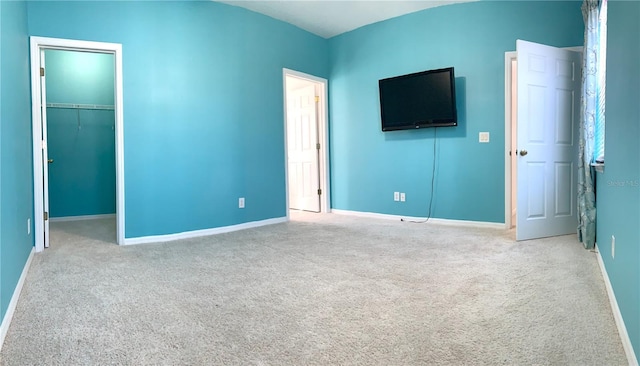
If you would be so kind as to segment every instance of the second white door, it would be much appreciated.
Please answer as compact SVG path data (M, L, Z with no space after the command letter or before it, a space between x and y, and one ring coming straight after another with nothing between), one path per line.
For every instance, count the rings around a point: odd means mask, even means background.
M295 209L316 212L320 212L320 201L319 158L316 87L312 82L292 90L287 90L287 134L289 202L290 209Z
M575 233L577 229L577 161L578 157L577 138L579 111L578 107L581 73L580 53L525 41L517 40L517 58L518 62L517 75L518 84L517 97L517 211L516 240L522 240Z

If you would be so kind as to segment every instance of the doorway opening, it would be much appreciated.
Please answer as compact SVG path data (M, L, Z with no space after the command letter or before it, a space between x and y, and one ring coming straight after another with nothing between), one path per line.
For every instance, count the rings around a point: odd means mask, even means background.
M294 210L325 213L329 212L328 152L327 113L327 80L307 74L287 69L283 69L283 76L285 128L285 165L287 218L290 218L289 210Z
M32 122L33 133L34 199L35 248L38 253L49 246L49 223L55 216L59 221L93 218L102 218L116 215L116 244L124 243L124 182L122 74L122 50L120 44L37 37L31 37ZM50 207L49 189L53 191L54 207ZM47 89L47 76L52 78L51 89ZM50 65L51 73L46 72Z
M577 155L579 115L579 96L581 72L581 58L575 47L563 49L521 40L516 41L516 51L505 53L505 228L515 228L516 240L526 240L575 233L577 225Z

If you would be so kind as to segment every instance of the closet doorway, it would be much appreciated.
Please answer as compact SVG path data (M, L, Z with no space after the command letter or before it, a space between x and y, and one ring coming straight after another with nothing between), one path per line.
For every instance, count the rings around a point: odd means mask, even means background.
M34 199L36 252L49 246L49 222L80 220L115 217L116 227L116 242L121 245L124 240L123 153L122 73L121 45L105 43L31 37L34 171Z

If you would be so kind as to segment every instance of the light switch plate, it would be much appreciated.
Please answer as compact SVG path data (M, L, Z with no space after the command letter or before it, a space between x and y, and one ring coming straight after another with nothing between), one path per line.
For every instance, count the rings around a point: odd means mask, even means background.
M480 132L479 135L479 142L482 143L488 143L490 140L490 136L489 132Z

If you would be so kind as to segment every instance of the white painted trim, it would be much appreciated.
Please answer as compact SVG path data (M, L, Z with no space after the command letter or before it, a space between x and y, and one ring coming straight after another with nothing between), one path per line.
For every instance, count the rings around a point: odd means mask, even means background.
M287 132L286 83L286 77L288 76L306 80L316 83L320 89L320 97L318 128L318 137L320 141L320 159L319 163L320 175L320 188L322 191L320 209L322 213L330 213L330 185L328 131L328 80L308 74L285 68L283 68L283 100L284 122L285 179L286 211L287 218L289 218L289 199L287 149Z
M618 332L630 366L637 366L639 365L630 339L621 313L605 266L596 242L596 254L598 262L604 281L611 308Z
M43 192L44 186L42 180L43 175L42 152L42 124L40 112L41 100L41 86L39 82L40 50L38 43L35 37L31 37L30 42L31 77L32 107L32 134L33 156L34 182L34 230L35 250L38 252L44 250L44 221L41 214L44 210L44 203L42 195L39 193Z
M415 217L367 212L346 210L332 209L331 213L358 217L402 221L423 221L427 219L426 217ZM430 218L424 223L431 223L440 225L482 228L504 229L505 225L502 223L485 222L477 221L457 220L434 218Z
M564 47L564 49L576 52L582 53L584 48L583 46L574 46L572 47Z
M125 245L129 245L155 243L159 243L178 240L214 235L258 227L275 224L282 223L289 221L287 217L281 217L257 221L250 222L239 224L216 228L190 231L172 234L161 235L132 238L126 238L124 242Z
M33 259L35 252L35 248L33 248L30 253L28 258L24 266L21 274L17 283L10 301L6 312L2 320L0 327L0 350L1 350L16 308L17 304L19 298L26 279L26 277Z
M114 54L115 68L115 118L116 192L117 244L123 244L125 231L124 162L124 147L123 126L124 122L123 103L123 75L122 44L74 40L31 36L30 41L32 101L33 164L34 174L34 219L35 231L34 235L36 253L44 250L44 219L40 213L44 211L44 204L42 195L37 193L43 191L42 173L43 169L42 158L42 122L39 108L47 102L41 98L41 89L39 76L40 62L40 51L44 49L53 49L105 53Z
M509 52L505 52L505 138L504 136L505 144L505 228L510 229L512 225L511 219L512 213L512 205L511 196L512 192L511 181L512 174L511 167L511 156L508 154L511 149L511 137L512 131L511 120L512 106L511 95L512 74L511 61L517 58L517 54L514 50Z
M88 215L74 216L58 217L54 217L50 218L49 222L59 222L78 221L89 220L104 219L113 218L117 216L114 214L100 214L98 215Z

